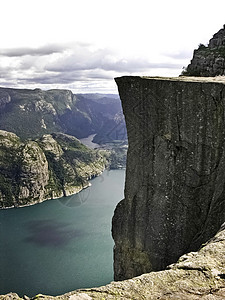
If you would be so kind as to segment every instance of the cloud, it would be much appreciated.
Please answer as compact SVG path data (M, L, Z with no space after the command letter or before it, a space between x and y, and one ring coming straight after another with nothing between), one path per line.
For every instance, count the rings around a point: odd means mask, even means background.
M87 47L79 48L81 47L77 47L73 49L73 51L66 54L58 58L56 61L48 63L46 66L46 70L56 72L71 72L81 70L93 70L95 69L107 71L125 72L129 73L136 72L141 72L149 69L156 68L180 68L181 64L177 63L165 62L164 63L150 62L148 58L134 57L127 57L129 58L122 57L108 49L98 49L93 51Z
M123 55L111 49L103 48L97 48L90 44L86 43L74 43L76 44L52 45L48 45L37 48L17 48L9 50L5 49L0 50L0 71L1 85L9 86L10 82L11 86L26 87L43 87L56 88L60 86L60 88L68 88L72 86L79 86L80 81L82 86L90 86L90 82L95 82L100 89L100 83L110 82L111 85L114 85L113 78L123 75L136 75L138 74L149 75L155 72L155 75L159 75L159 70L175 70L181 70L184 64L177 58L171 56L150 60L149 57L131 56L124 57Z
M16 48L0 49L0 54L1 56L12 57L20 57L29 55L30 56L39 56L50 55L54 53L60 53L64 51L65 49L66 48L61 45L55 44L46 45L38 48L32 48L26 47Z
M172 52L163 52L162 55L167 56L165 57L172 58L178 60L184 60L191 59L193 54L193 49L181 49L183 50Z

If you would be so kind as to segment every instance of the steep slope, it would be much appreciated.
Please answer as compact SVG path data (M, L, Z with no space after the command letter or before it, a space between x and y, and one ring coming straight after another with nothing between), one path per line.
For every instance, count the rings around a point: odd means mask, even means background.
M217 32L217 33L213 35L212 40L211 38L207 46L200 44L198 49L194 50L193 58L190 63L187 67L182 73L182 75L187 76L214 76L225 75L225 26Z
M114 260L115 279L119 280L133 277L151 271L161 270L176 260L187 251L196 251L201 245L214 235L225 220L225 121L224 117L225 105L225 79L187 77L167 78L122 77L116 79L118 86L126 120L129 144L127 160L125 191L125 199L118 204L113 218Z
M89 185L88 179L100 174L104 169L107 163L106 157L110 155L105 151L98 151L92 150L83 145L74 137L63 134L48 134L35 141L30 140L22 142L19 137L12 133L0 130L0 208L15 206L14 207L32 204L44 201L44 200L54 198L71 195L78 192Z
M44 200L45 196L45 186L47 185L49 178L48 167L48 163L42 150L35 141L29 141L24 145L15 134L3 131L0 131L0 207L6 207L24 205L30 203Z

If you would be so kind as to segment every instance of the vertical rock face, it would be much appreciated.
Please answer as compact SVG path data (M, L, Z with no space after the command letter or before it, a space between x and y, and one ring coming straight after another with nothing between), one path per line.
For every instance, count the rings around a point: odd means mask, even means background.
M121 77L116 79L122 103L126 121L129 145L127 161L125 192L125 199L119 203L114 213L112 233L115 242L114 255L114 263L115 281L133 277L154 270L161 270L178 259L184 253L196 250L211 237L215 234L225 219L225 122L224 118L225 100L225 82L210 78L196 78L192 77L166 78Z
M31 202L42 202L45 198L45 188L48 183L49 177L48 162L43 151L39 146L37 142L32 141L28 141L21 152L21 158L20 183L18 198L18 204L23 204L25 199Z

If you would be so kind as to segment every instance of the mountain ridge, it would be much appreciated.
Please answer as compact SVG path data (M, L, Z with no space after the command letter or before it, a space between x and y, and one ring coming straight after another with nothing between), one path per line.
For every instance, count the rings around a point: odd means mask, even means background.
M104 93L101 97L100 94L96 94L94 99L89 99L93 94L82 94L75 95L69 90L52 89L46 91L39 89L29 90L31 89L22 89L4 88L0 87L0 129L16 133L19 137L23 139L40 137L44 134L50 134L54 132L60 132L72 135L78 138L83 138L95 133L97 136L99 132L104 133L104 140L107 140L107 136L108 132L103 130L108 122L112 123L110 129L117 125L113 119L115 115L122 112L122 107L118 95L110 95L108 98ZM124 129L125 123L122 119Z

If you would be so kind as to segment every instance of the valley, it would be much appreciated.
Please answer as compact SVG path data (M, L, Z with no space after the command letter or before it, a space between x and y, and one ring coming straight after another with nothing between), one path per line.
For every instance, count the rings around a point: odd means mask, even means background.
M126 168L127 139L125 123L120 102L118 95L92 94L83 94L75 95L69 90L55 90L43 91L39 89L31 90L24 90L5 88L0 88L0 208L16 207L29 205L41 202L45 200L57 198L74 194L89 186L88 180L102 173L105 168L114 169ZM79 140L88 141L87 146L83 145Z

